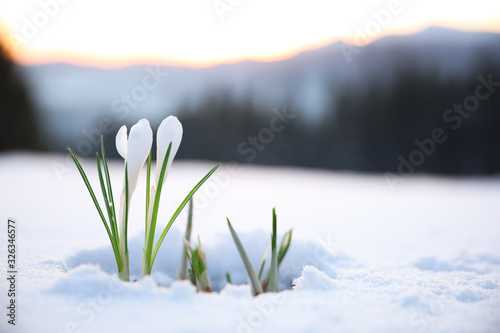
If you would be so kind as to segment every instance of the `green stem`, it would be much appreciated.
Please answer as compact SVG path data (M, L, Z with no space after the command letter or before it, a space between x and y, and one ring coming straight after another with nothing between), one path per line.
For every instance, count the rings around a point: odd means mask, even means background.
M146 208L145 206L146 211L145 218L146 216L145 223L145 230L149 229L148 228L149 209L150 203L150 199L151 187L150 183L151 173L151 150L147 161L147 173L146 194ZM146 247L147 237L147 233L145 233L146 238L145 239L145 245Z
M118 273L119 278L124 281L130 281L129 266L129 255L127 250L122 256L123 267L122 270L119 270Z
M126 185L122 191L120 209L120 250L119 250L122 263L122 268L119 272L119 276L122 280L127 281L129 280L129 262L128 258L127 235L127 216L128 202L127 180Z
M179 270L178 275L179 280L185 280L186 278L187 264L187 249L184 244L181 259L181 265ZM184 238L185 238L189 243L192 230L192 226L193 206L193 201L192 198L189 202L188 211L188 217L186 230Z
M142 265L142 277L146 277L145 276L150 274L151 270L149 265L149 261L147 257L147 252L146 248L143 248Z

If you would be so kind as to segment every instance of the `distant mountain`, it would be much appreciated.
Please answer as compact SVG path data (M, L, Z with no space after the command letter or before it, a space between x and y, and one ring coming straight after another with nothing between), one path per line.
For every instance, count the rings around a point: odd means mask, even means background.
M356 86L360 95L364 94L375 77L380 85L390 87L396 74L403 66L414 66L425 71L435 71L438 78L445 80L466 75L479 55L489 54L500 55L500 35L487 33L472 33L432 27L414 35L385 37L363 47L350 46L340 42L317 49L303 52L289 59L268 63L249 61L198 69L168 66L140 65L116 69L107 69L84 67L61 63L20 67L39 112L42 129L52 139L47 145L59 149L81 138L83 129L94 127L98 120L105 116L117 118L125 114L127 107L130 112L119 121L131 123L142 117L158 120L169 114L177 114L181 108L190 105L193 109L208 96L223 93L236 100L250 99L261 112L269 112L274 107L286 104L304 115L302 119L312 125L320 123L324 115L334 109L340 92L346 83ZM145 78L151 71L168 72L168 77L161 77L158 86L152 90L142 89ZM130 95L135 89L136 97L133 107L120 100L122 95ZM356 52L350 60L345 57L345 48L354 48ZM198 109L203 111L203 105L198 105Z

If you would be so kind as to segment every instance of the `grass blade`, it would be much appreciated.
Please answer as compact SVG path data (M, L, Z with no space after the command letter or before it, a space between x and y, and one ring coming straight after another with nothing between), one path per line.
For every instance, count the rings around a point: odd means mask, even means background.
M94 192L82 167L78 160L74 154L71 149L68 149L71 156L74 162L77 167L84 182L92 199L102 221L106 229L108 236L110 240L111 244L113 244L113 238L110 230L106 220L103 213L97 200ZM122 262L118 252L114 247L113 249L118 267L119 271L122 266Z
M109 171L104 147L103 136L101 136L101 149L104 169L104 173L106 180L108 191L109 202L111 205L112 220L110 216L110 226L116 239L116 242L119 242L119 236L117 224L117 220L114 199Z
M109 203L108 196L104 182L101 167L100 161L98 153L96 153L96 157L98 174L101 188L107 211L111 227L112 241L113 250L114 248L119 249L118 245L119 239L118 232L113 229L111 221L113 220L113 214Z
M192 229L193 206L193 200L192 198L189 202L188 211L188 216L186 230L184 238L188 243L190 240ZM180 280L185 280L186 278L187 264L187 260L186 247L184 246L182 253L180 267L178 274L179 281Z
M269 285L269 292L277 292L278 269L277 256L277 246L276 242L277 234L277 218L275 208L273 208L273 222L272 241L271 264L270 270Z
M254 290L254 294L257 295L263 292L262 287L252 265L240 240L237 234L233 228L228 218L227 217L228 226L230 230L232 236L241 258L243 262L251 281Z
M149 273L150 273L154 259L152 256L152 251L154 243L154 238L158 213L160 198L163 185L163 180L165 176L167 166L170 153L171 152L172 142L170 142L164 159L157 186L156 191L150 227L149 231L150 230L147 242L147 257L150 261L149 268Z
M154 252L151 258L151 262L150 267L152 268L155 258L160 247L166 235L174 222L182 210L196 192L203 184L216 170L220 166L220 162L206 174L195 186L181 203L173 215L162 233L154 250ZM161 180L161 175L160 178Z
M108 215L109 218L112 219L112 212L111 214L109 203L108 196L104 182L101 167L100 161L98 153L96 153L97 169L101 188L103 197ZM113 230L112 228L111 230L112 234L115 238L116 235Z
M280 267L281 263L285 256L289 248L291 242L292 234L292 229L290 229L283 237L278 254L278 268ZM261 285L262 283L263 290L267 290L266 289L269 283L270 274L270 270L268 270L266 276L262 281Z

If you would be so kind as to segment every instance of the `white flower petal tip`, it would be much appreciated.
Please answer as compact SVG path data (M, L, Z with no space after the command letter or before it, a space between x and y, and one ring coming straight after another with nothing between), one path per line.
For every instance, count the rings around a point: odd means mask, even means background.
M118 152L122 158L126 159L127 155L127 140L128 142L127 135L127 129L126 125L123 125L119 130L117 133L115 143L116 141L116 147Z
M182 140L183 130L182 124L180 122L175 116L169 116L163 120L158 129L157 136L157 160L155 176L156 182L158 184L161 168L163 164L165 155L168 149L169 144L172 143L172 146L167 164L166 173L164 177L163 182L166 180L166 176L179 147Z

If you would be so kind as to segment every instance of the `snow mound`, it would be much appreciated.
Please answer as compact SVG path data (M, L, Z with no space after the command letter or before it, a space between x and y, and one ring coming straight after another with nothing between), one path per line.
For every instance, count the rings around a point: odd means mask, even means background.
M302 276L294 280L294 290L310 290L327 291L335 289L336 285L334 280L328 276L323 272L312 266L307 266L303 268Z
M292 244L287 255L280 266L279 290L291 289L293 279L299 277L304 266L314 266L335 278L335 266L346 267L356 267L360 266L354 260L337 249L330 247L325 243L310 240L292 239ZM226 272L230 274L234 284L251 283L231 237L227 235L219 235L216 242L203 245L207 260L207 265L213 290L220 291L226 284ZM152 275L161 285L168 286L176 279L180 262L182 247L181 239L182 233L176 229L172 229L167 236L156 259ZM116 274L116 263L110 245L90 250L81 250L67 258L66 265L71 269L85 264L96 265L109 274ZM269 233L261 231L240 234L241 239L255 268L259 267L264 253L268 245ZM144 240L143 235L138 234L129 241L131 281L141 279L141 256Z

